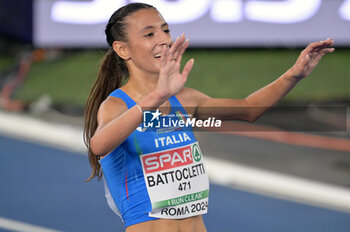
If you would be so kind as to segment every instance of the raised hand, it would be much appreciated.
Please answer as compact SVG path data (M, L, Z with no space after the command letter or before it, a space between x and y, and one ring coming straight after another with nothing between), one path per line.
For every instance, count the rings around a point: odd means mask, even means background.
M184 34L175 40L174 44L170 48L166 47L163 51L161 57L161 64L159 78L157 85L156 90L159 96L163 98L168 98L173 95L177 94L184 86L187 80L188 75L193 67L194 60L192 59L189 60L184 67L182 74L180 71L180 67L183 54L189 45L189 41L185 38Z
M322 41L310 43L301 53L296 62L293 66L289 71L292 76L301 79L305 77L311 73L324 55L332 52L336 49L332 48L332 47L334 43L333 39L329 38L329 39Z

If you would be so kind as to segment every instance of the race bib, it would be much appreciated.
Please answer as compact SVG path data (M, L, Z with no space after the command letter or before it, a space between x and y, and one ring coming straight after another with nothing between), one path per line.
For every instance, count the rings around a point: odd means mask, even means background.
M209 185L208 177L205 168L201 151L197 142L188 145L154 153L145 154L140 156L145 180L148 192L152 205L152 210L149 214L150 217L170 219L178 219L185 218L206 213L208 205Z

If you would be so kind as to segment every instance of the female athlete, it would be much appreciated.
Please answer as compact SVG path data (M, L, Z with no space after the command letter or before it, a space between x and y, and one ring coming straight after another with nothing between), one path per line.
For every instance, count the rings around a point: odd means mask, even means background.
M309 74L316 67L323 55L334 51L332 39L312 43L303 50L294 65L280 77L268 85L253 93L244 99L228 99L212 98L201 92L184 86L194 63L193 59L188 60L181 73L180 64L184 53L189 44L184 35L172 41L168 25L159 12L152 6L141 3L133 3L118 9L110 18L105 31L110 48L105 57L87 102L85 120L85 140L89 149L89 160L92 167L92 173L89 180L95 177L104 178L107 201L112 209L120 215L128 232L135 231L199 232L206 231L201 215L207 213L209 189L208 179L199 146L190 129L178 127L162 128L151 130L142 126L144 109L153 110L164 107L170 110L161 113L177 115L183 119L191 115L195 118L216 117L243 120L252 122L261 116L267 109L280 101L298 82ZM213 112L210 107L226 107L224 112ZM152 119L165 116L156 111L151 114ZM187 112L183 107L190 107Z

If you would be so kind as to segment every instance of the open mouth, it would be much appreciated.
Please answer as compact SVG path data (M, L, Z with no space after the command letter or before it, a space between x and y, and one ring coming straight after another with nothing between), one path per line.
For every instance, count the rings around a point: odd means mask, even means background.
M159 59L161 58L161 54L156 54L154 57L154 58Z

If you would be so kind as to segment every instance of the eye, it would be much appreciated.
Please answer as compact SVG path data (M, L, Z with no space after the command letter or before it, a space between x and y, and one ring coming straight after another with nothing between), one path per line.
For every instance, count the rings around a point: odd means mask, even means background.
M163 31L168 34L171 32L169 31L171 30L167 29Z
M146 33L145 37L151 37L155 34L152 32L147 34Z

